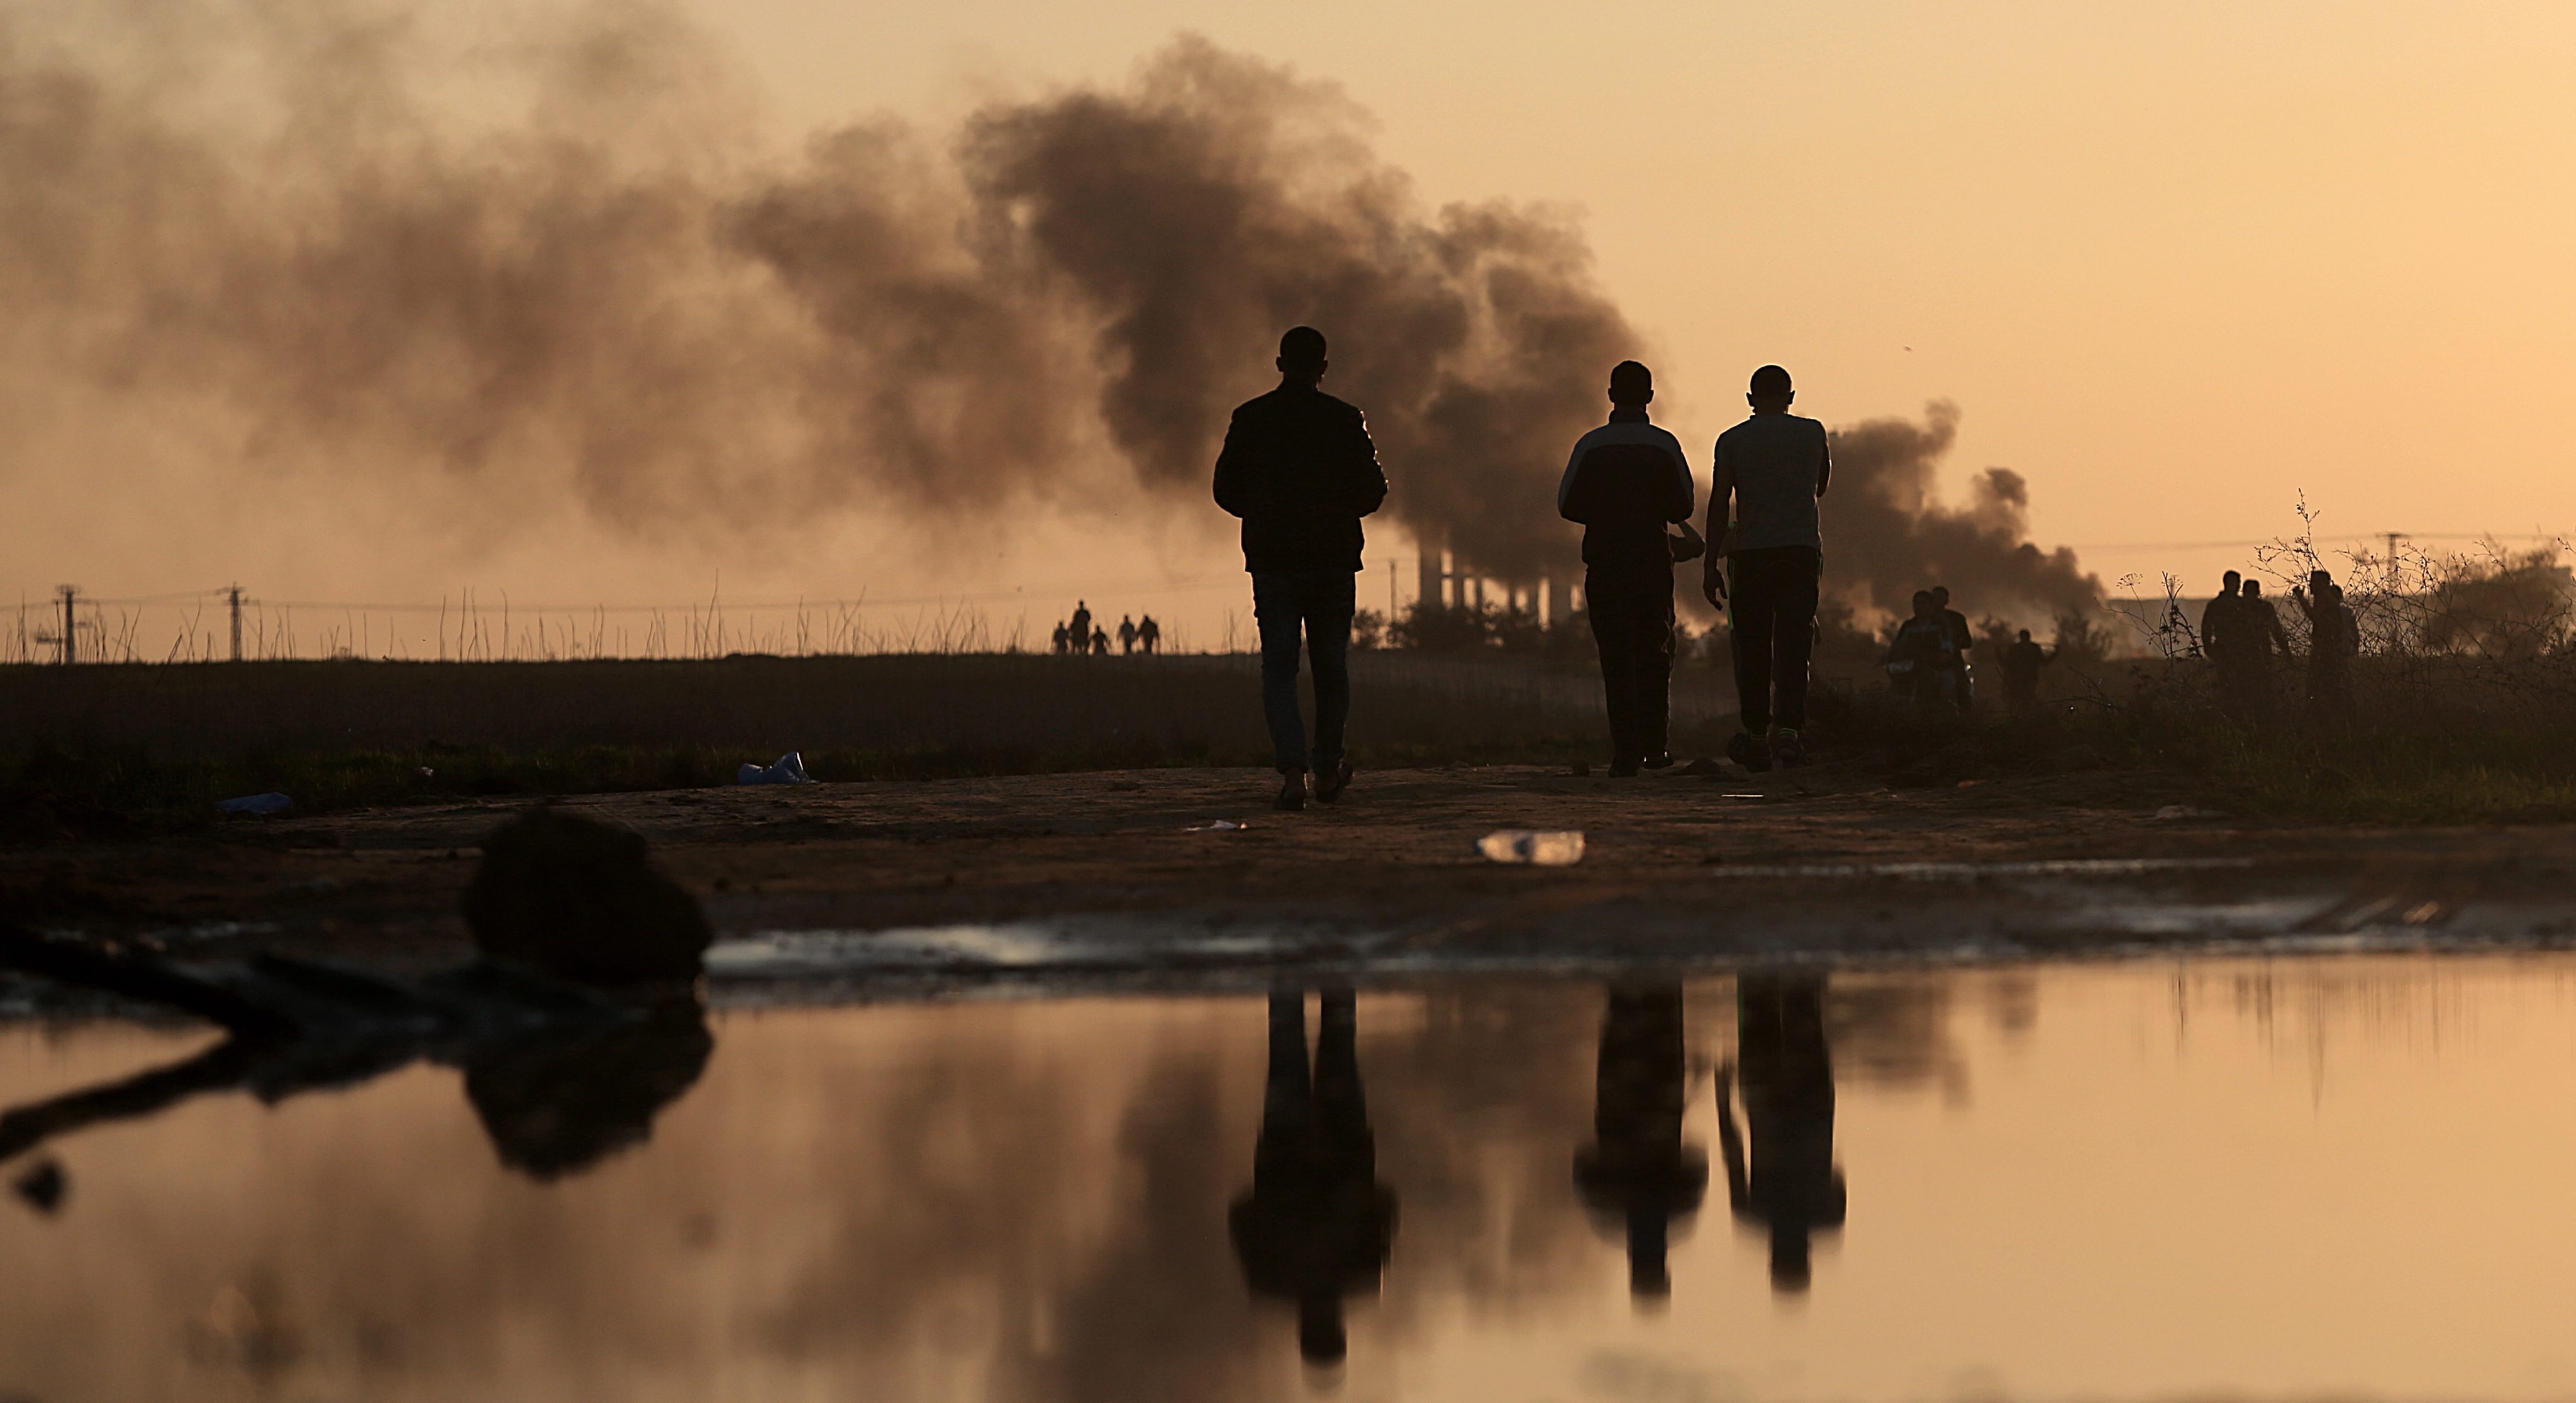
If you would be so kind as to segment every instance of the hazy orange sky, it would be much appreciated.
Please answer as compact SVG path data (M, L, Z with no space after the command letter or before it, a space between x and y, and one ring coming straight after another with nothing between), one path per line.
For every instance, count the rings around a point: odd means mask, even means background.
M1411 173L1427 203L1503 197L1579 208L1607 286L1656 352L1662 415L1702 462L1754 364L1779 360L1799 376L1801 409L1834 424L1955 400L1964 416L1945 482L2002 464L2030 479L2036 539L2075 545L2104 580L2174 568L2196 589L2243 553L2113 546L2264 538L2291 529L2302 489L2332 532L2521 533L2570 529L2566 408L2576 352L2576 6L2366 3L1639 5L1617 11L1519 3L1238 5L1119 0L1075 6L980 0L915 5L686 0L780 140L879 111L937 129L989 96L1124 79L1139 59L1186 31L1341 85L1377 118L1379 155ZM195 587L237 577L276 597L431 599L457 584L583 599L688 598L722 571L729 591L879 595L1117 581L1217 581L1216 590L1170 597L1166 614L1222 609L1235 559L1221 518L1019 523L934 568L883 549L870 522L805 524L788 539L716 548L610 539L578 526L490 545L419 535L404 506L210 470L177 487L109 462L42 461L23 444L0 447L6 586L37 594L64 579L110 595ZM497 45L559 7L481 3L438 21ZM1264 388L1267 346L1245 347L1244 393ZM0 11L53 22L76 10L47 0ZM1411 553L1384 530L1374 557Z

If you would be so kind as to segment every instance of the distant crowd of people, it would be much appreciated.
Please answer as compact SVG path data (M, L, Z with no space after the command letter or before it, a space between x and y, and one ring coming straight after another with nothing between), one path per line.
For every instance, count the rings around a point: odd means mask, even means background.
M1348 1355L1345 1300L1376 1295L1395 1248L1399 1195L1380 1178L1357 1050L1355 997L1346 985L1322 990L1318 1037L1309 1056L1305 992L1284 988L1270 997L1268 1073L1249 1189L1230 1205L1228 1233L1252 1292L1294 1307L1299 1353L1312 1365L1335 1367ZM1847 1186L1834 1149L1836 1107L1822 974L1747 972L1737 977L1735 1055L1720 1060L1715 1081L1718 1148L1731 1217L1767 1240L1769 1285L1782 1295L1803 1294L1812 1285L1814 1241L1839 1231L1847 1218ZM1710 1178L1710 1155L1683 1135L1692 1067L1682 985L1674 979L1610 987L1599 1036L1592 1138L1572 1156L1573 1189L1596 1223L1625 1247L1631 1298L1642 1308L1658 1308L1673 1292L1668 1246L1702 1206Z
M2280 688L2277 665L2297 662L2278 610L2263 593L2261 583L2231 569L2223 577L2221 591L2204 606L2198 632L2199 653L2213 665L2222 709L2239 724L2259 727L2275 721ZM2358 618L2328 570L2312 570L2307 583L2291 587L2292 602L2308 625L2309 649L2305 671L2305 700L2308 722L2321 727L2348 723L2352 704L2352 668L2361 644Z
M1104 624L1096 623L1086 601L1079 600L1071 619L1057 623L1052 634L1052 652L1058 655L1106 656L1110 654L1113 638L1121 655L1158 653L1162 634L1161 625L1149 614L1138 617L1124 615L1114 634Z

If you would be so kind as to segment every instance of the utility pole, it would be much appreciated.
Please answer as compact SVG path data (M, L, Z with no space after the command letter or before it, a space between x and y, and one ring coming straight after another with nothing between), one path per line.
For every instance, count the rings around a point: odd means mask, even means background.
M62 617L59 637L60 663L66 667L76 662L76 615L75 610L78 587L74 585L61 585L56 588L60 600Z
M230 660L237 663L243 661L242 644L242 588L235 583L226 591L230 612Z
M2398 582L2398 544L2401 538L2401 533L2392 531L2387 533L2388 549L2385 567L2386 579L2386 586L2390 593L2395 593Z

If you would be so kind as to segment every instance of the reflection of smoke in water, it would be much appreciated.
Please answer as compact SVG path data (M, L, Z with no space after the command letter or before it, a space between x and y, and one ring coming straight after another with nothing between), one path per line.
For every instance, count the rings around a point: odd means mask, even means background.
M1277 330L1307 320L1334 337L1334 388L1367 408L1398 488L1388 511L1475 571L1520 581L1573 569L1573 537L1547 508L1566 444L1599 419L1605 367L1641 350L1636 332L1591 278L1589 246L1562 217L1500 202L1427 210L1365 140L1366 116L1335 88L1186 37L1144 62L1132 83L987 104L948 145L888 119L817 133L795 157L765 152L738 86L690 27L663 11L624 9L511 51L529 103L500 134L468 135L412 92L450 76L417 52L415 14L260 10L243 54L219 42L109 44L119 62L85 62L48 35L0 32L0 290L14 316L0 347L9 413L61 457L95 431L55 402L158 426L235 466L467 483L482 529L537 522L557 499L634 538L723 537L805 511L896 511L941 531L1013 506L1061 504L1138 485L1203 511L1207 469L1232 402L1260 389ZM1895 580L1885 549L1911 540L1957 584L2011 573L2019 522L2008 507L1953 517L2006 531L1877 533L1837 558ZM265 73L270 129L227 136L182 108L246 73Z

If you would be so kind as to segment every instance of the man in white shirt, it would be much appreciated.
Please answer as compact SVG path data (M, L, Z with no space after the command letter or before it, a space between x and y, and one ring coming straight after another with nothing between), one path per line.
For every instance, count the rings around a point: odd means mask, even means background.
M1751 771L1804 763L1803 727L1821 570L1821 541L1818 502L1829 486L1831 467L1826 431L1820 422L1788 413L1795 393L1787 370L1768 364L1752 374L1747 398L1753 415L1718 437L1705 533L1709 546L1702 589L1712 605L1729 609L1731 650L1744 732L1729 743L1728 756ZM1723 556L1733 587L1719 568Z

